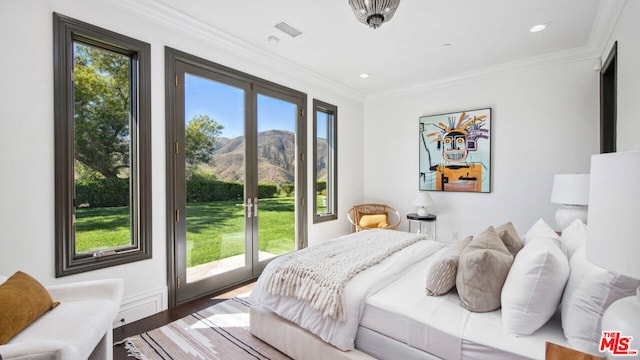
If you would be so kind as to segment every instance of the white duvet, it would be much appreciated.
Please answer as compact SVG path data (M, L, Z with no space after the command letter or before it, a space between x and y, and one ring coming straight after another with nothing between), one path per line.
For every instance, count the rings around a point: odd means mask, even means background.
M344 351L353 350L357 329L364 309L367 296L379 290L397 279L413 264L430 255L444 245L441 243L437 243L431 240L422 240L395 253L388 258L354 276L347 284L344 290L346 317L344 322L338 321L328 317L323 317L321 313L302 301L291 297L273 295L266 291L264 281L268 277L266 275L277 267L282 258L276 258L266 267L251 293L250 300L253 304L261 306L313 333L325 341ZM414 235L407 232L407 236Z

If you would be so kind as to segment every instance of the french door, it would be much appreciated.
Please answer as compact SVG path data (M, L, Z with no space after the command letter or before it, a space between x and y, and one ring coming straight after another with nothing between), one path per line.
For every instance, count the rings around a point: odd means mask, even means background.
M171 78L167 85L167 138L171 140L167 156L168 229L169 245L169 306L180 303L258 276L271 258L306 246L305 194L306 184L305 165L306 134L304 111L306 96L301 93L171 49L167 49L167 76Z

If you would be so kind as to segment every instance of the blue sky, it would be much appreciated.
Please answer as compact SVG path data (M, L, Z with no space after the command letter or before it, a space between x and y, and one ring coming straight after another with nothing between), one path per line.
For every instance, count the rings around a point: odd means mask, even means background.
M328 114L325 112L319 111L317 114L317 125L316 133L318 138L322 138L327 139L328 137L327 130L328 118Z
M233 138L244 134L244 91L239 88L186 73L185 78L185 118L187 122L196 116L206 114L224 127L222 133L223 137ZM296 105L277 99L259 94L258 99L258 132L273 129L295 131Z

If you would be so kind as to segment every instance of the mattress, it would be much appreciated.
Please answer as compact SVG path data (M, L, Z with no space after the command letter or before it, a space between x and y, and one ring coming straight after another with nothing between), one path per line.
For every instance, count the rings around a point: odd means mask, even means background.
M281 317L292 322L316 335L320 338L342 350L353 350L359 322L367 295L380 289L398 279L406 270L408 266L419 261L440 249L443 245L430 240L421 240L395 253L377 264L362 271L353 277L344 288L345 309L347 309L347 320L343 322L327 317L323 317L322 313L308 305L305 301L299 300L293 297L273 295L266 288L265 274L279 264L280 257L271 262L257 282L252 291L250 298L251 302L277 314ZM392 232L397 236L413 236L413 234L397 232ZM377 234L375 229L364 232L373 235ZM387 232L390 230L377 230L383 232Z
M453 291L443 296L434 297L426 295L425 287L427 271L430 265L444 249L439 251L412 266L405 274L393 283L371 295L367 299L360 326L372 331L374 335L378 334L445 359L545 359L545 341L567 346L562 330L559 313L533 335L519 336L506 334L503 328L500 310L483 313L470 312L461 306L458 295ZM376 349L366 348L372 341L366 341L367 332L360 329L358 335L360 339L358 346L360 350L375 355Z

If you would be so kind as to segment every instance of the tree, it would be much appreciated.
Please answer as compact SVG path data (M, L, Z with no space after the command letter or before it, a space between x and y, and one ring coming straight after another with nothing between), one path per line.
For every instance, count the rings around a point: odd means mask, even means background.
M74 43L74 123L75 159L81 165L76 167L76 174L84 178L95 178L98 173L105 178L126 177L128 173L130 153L131 83L131 60L128 56L91 46ZM221 134L223 127L207 115L198 115L188 122L185 129L186 141L185 152L186 162L194 168L200 163L211 163L217 137Z
M95 47L74 43L74 121L75 157L77 161L101 174L107 178L113 178L123 173L122 169L129 168L129 141L130 101L130 57Z
M222 132L223 126L212 119L207 115L198 115L186 124L185 131L186 144L185 145L185 156L187 164L192 165L197 165L202 163L211 164L213 155L215 148L216 139Z

